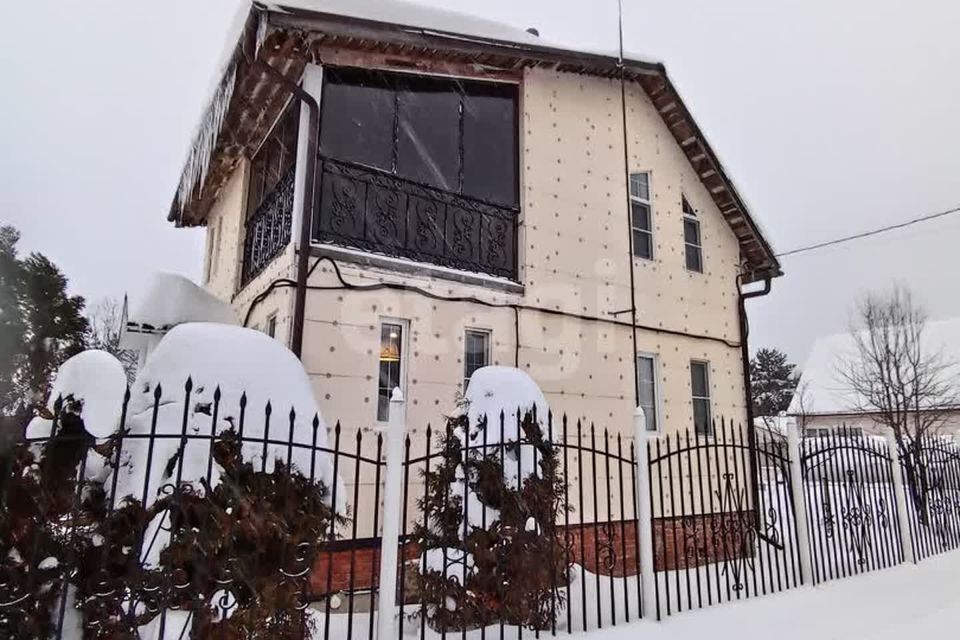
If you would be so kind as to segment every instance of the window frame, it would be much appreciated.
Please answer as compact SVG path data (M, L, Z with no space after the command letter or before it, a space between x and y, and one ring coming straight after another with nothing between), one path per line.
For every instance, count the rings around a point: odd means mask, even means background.
M419 80L450 84L510 87L513 92L512 99L513 106L511 131L513 143L510 153L514 168L511 184L513 201L493 201L464 191L463 171L465 162L464 137L464 96L473 95L465 91L459 92L459 144L457 190L447 191L438 186L418 181L404 175L398 171L398 138L399 115L397 97L400 91L395 84L391 89L395 94L394 129L392 143L392 159L390 168L372 166L332 155L328 157L332 160L361 166L384 173L409 183L444 192L511 211L519 216L523 204L522 181L522 125L521 121L523 93L521 83L513 80L415 70L380 67L360 67L347 64L325 65L319 101L321 119L318 139L320 158L326 157L323 145L323 115L327 98L326 86L337 73L360 75L365 74L377 74L386 78L395 77L401 82L407 79L415 82Z
M699 437L714 437L713 414L711 384L712 374L709 360L697 359L691 359L689 364L690 378L691 406L694 434ZM695 395L693 387L693 369L694 365L700 365L704 367L706 396L699 396ZM696 419L695 404L697 400L702 401L706 400L707 406L707 432L701 433L697 428Z
M295 171L300 158L300 128L302 111L299 100L291 97L284 105L270 127L268 132L249 156L247 162L249 167L246 179L243 216L244 227L250 219L255 216L261 205L273 192L282 181L284 176L283 161L280 168L277 182L269 191L261 187L257 199L253 198L255 186L254 181L257 177L256 172L256 162L261 153L265 152L265 147L279 130L279 141L282 147L285 143L285 137L281 128L284 124L290 124L295 132L292 137L293 149L283 149L288 157L290 165L285 169ZM285 119L290 116L290 122L286 123Z
M654 215L652 203L651 184L651 171L637 171L629 173L628 182L628 189L630 205L630 209L631 241L633 245L633 257L643 260L655 261L655 249L653 233L653 217ZM635 225L633 210L634 203L646 206L647 210L649 229L644 229ZM637 244L633 239L633 235L639 232L646 235L649 241L649 255L645 256L637 254ZM643 198L639 194L634 194L633 183L634 176L639 176L644 175L646 179L647 198Z
M276 330L278 322L277 321L278 314L275 310L274 312L268 315L265 322L264 333L270 337L276 339Z
M659 434L663 432L662 423L662 391L660 381L660 359L659 354L652 352L638 352L635 361L637 368L637 379L638 385L640 380L639 369L640 358L645 358L651 360L653 364L652 368L654 395L653 404L655 415L655 429L646 428L646 433L651 434ZM636 395L639 399L639 388Z
M681 203L683 228L684 260L685 270L690 273L697 273L701 274L705 272L704 262L703 241L702 226L699 218L697 217L696 212L686 197L681 195ZM692 243L687 240L686 233L686 227L687 223L695 225L697 239L697 243ZM691 269L688 257L688 252L691 248L695 250L698 256L699 264L699 269Z
M462 393L466 393L467 387L472 374L468 377L467 372L467 335L471 333L485 336L485 362L487 363L481 366L490 366L492 359L492 329L473 327L466 327L463 334L464 338L463 345L463 366L462 389Z
M409 337L409 321L401 318L383 316L379 318L378 329L378 345L376 363L376 392L374 406L375 423L385 426L389 421L389 399L388 399L386 419L381 419L379 412L380 384L380 342L384 325L395 325L400 327L400 351L398 381L398 386L405 397L407 387L406 383Z

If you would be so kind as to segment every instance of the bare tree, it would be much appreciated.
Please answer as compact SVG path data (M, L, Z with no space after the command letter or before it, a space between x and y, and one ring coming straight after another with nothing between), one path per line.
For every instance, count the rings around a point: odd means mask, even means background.
M841 360L838 373L847 386L856 409L869 415L880 424L890 429L896 439L910 491L922 523L927 523L927 500L931 480L922 451L924 440L937 435L951 413L959 407L954 362L945 357L942 350L925 339L927 316L908 290L898 285L887 295L870 294L860 304L858 309L861 326L852 330L856 352Z
M121 348L120 343L122 331L122 304L115 298L104 298L91 308L87 317L89 325L89 347L93 349L99 349L112 354L121 362L127 375L128 383L132 383L135 376L138 359L137 352Z

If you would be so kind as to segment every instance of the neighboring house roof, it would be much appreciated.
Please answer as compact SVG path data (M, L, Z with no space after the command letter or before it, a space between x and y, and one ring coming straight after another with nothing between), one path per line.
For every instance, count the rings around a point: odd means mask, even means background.
M856 394L847 386L841 373L850 363L858 360L860 356L853 333L844 333L819 338L815 343L808 359L802 370L796 392L787 411L791 415L846 415L862 413ZM946 320L926 322L922 338L924 351L930 354L943 354L945 362L956 361L960 355L960 317Z
M238 324L235 312L232 307L183 276L166 273L159 273L154 275L145 288L141 302L133 311L129 311L125 299L121 327L121 347L136 348L145 335L162 335L175 326L192 322L207 322L232 325Z
M520 72L525 68L538 67L610 78L623 78L641 84L711 195L738 240L747 267L745 282L781 274L780 264L755 220L667 75L662 63L650 59L628 58L621 63L617 54L573 49L548 42L525 31L485 19L394 0L281 0L272 3L244 2L228 34L227 45L208 104L190 150L168 218L183 226L204 224L208 212L240 157L251 155L284 106L289 93L274 80L249 63L256 58L267 63L291 79L297 79L308 62L321 62L320 47L335 47L363 52L371 56L416 57L464 65L488 72Z

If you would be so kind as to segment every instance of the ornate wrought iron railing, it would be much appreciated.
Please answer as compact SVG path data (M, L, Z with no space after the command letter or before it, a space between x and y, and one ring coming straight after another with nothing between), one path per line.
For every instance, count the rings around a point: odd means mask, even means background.
M246 284L258 274L283 250L290 241L291 235L294 192L295 165L292 165L281 179L272 193L265 198L257 210L247 221L244 245L241 285Z
M379 170L352 163L321 158L319 196L313 227L313 240L457 269L516 279L517 210L419 184Z

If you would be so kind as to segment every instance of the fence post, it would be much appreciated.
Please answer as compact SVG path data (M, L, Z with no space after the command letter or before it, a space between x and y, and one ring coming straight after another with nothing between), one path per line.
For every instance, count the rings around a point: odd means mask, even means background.
M641 600L644 616L650 618L657 610L654 556L652 507L650 499L650 467L649 463L645 414L641 406L636 406L633 415L633 424L636 460L637 464L637 541L640 555L639 560L641 576Z
M809 526L806 511L806 497L802 464L802 452L798 425L794 422L787 425L788 454L790 466L790 486L796 526L798 552L802 578L813 584L813 575Z
M911 563L916 562L908 518L907 502L905 486L897 441L892 432L885 435L891 464L892 474L896 504L898 526L904 561Z
M377 634L378 640L390 640L395 634L395 618L399 548L399 539L401 511L403 467L403 443L405 431L405 401L401 391L398 387L393 390L390 401L388 425L386 429L386 463L383 524L379 573L378 615Z

